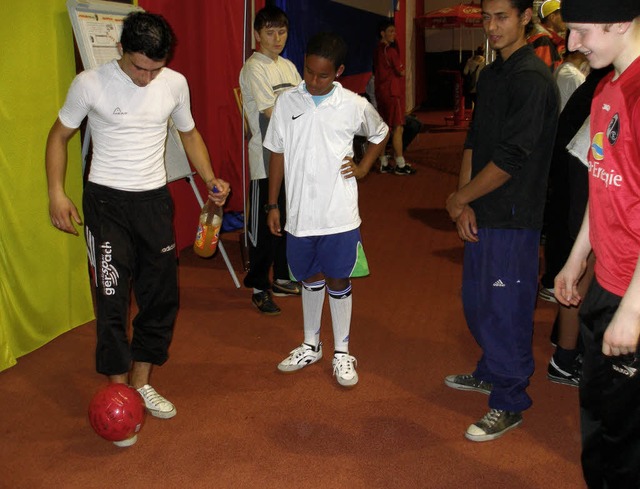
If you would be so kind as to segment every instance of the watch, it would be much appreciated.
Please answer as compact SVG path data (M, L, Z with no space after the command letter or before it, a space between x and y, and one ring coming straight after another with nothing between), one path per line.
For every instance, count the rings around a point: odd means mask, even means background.
M264 210L267 214L270 210L278 209L280 209L279 208L278 204L265 204L264 206Z

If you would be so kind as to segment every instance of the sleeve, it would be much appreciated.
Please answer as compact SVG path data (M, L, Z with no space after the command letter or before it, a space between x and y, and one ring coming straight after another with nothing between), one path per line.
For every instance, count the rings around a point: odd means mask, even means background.
M379 114L370 103L363 99L365 101L365 105L363 113L363 120L360 131L357 133L365 135L370 142L377 144L383 140L389 131L388 125L384 122Z
M195 127L195 122L192 115L190 107L190 97L188 84L186 79L183 75L176 73L175 81L172 84L172 92L175 98L176 106L172 112L171 117L177 129L181 132L187 132L191 130Z
M284 142L284 129L282 121L284 120L282 116L282 102L281 104L282 97L280 97L278 101L276 101L269 125L268 126L263 142L263 146L273 153L285 153Z
M558 105L556 88L554 84L549 82L541 73L524 70L517 74L509 81L507 97L509 97L508 111L502 124L503 128L499 142L491 159L499 168L515 177L521 171L538 141L545 125L549 107L549 96L554 97L556 110ZM550 89L553 93L549 93Z
M84 119L88 114L91 108L90 103L91 98L89 94L87 74L83 72L75 77L68 91L65 102L58 114L58 117L64 126L70 128L75 129L79 127Z
M401 76L401 72L405 69L400 59L398 51L396 49L386 45L384 52L386 61L388 64L394 71L397 76Z
M265 110L274 106L276 97L268 77L266 70L256 65L246 66L247 70L245 74L245 78L248 82L252 94L257 106L259 112L263 112Z

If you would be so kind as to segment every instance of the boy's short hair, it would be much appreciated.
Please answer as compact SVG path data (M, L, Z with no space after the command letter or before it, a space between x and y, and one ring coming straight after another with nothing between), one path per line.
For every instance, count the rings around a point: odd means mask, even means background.
M329 32L322 32L313 36L308 42L305 55L314 55L325 58L332 61L336 70L345 63L347 48L346 42L339 35Z
M120 42L124 53L140 53L155 61L169 60L172 54L175 43L175 37L170 26L162 16L145 12L132 12L125 17Z
M271 27L284 27L288 29L289 25L288 17L284 11L275 6L267 6L258 11L255 17L253 26L255 31L259 32L261 29Z
M604 24L612 24L622 22L629 22L640 16L640 0L608 0L606 3L601 0L562 0L562 9L563 21L571 23Z

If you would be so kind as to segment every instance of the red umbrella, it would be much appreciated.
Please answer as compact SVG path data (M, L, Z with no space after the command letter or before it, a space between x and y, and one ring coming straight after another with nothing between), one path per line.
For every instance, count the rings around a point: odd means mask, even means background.
M444 29L451 28L472 27L482 28L482 22L481 7L473 2L469 4L461 4L451 7L445 7L428 13L416 19L418 26L426 28L439 28Z

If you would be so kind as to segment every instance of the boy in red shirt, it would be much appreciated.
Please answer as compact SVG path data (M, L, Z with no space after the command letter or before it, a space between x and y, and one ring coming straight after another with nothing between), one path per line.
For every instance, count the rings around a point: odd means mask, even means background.
M592 248L595 256L595 276L580 311L581 331L585 347L580 393L583 474L589 487L640 488L640 359L638 348L640 329L640 122L640 2L636 0L563 0L562 11L569 30L568 49L583 52L594 69L612 64L615 69L600 82L593 98L590 123L591 143L589 154L589 203L582 226L567 262L555 280L555 296L561 304L577 306L581 299L577 291L577 285L585 269L587 257Z

